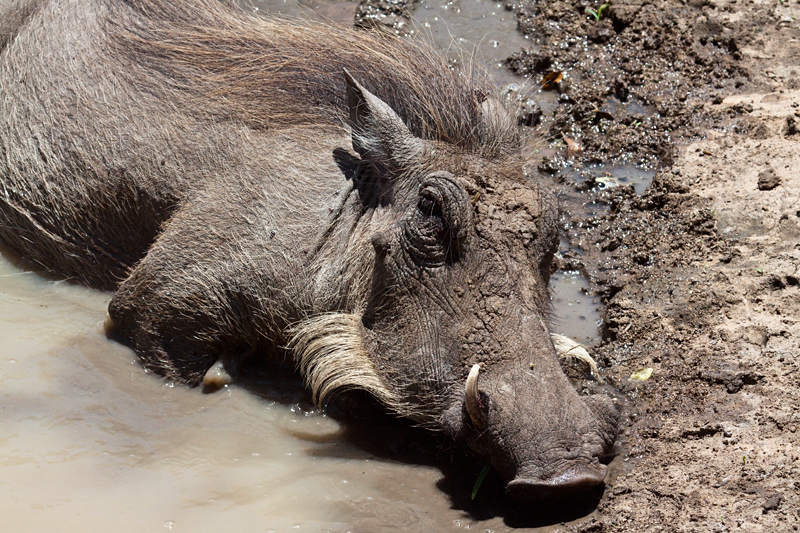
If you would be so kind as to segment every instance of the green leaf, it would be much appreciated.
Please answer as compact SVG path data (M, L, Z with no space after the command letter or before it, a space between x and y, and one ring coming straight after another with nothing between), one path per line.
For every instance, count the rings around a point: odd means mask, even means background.
M482 483L484 480L490 469L489 465L484 466L477 479L472 490L471 499L474 500Z
M596 10L586 6L585 11L588 13L594 18L596 22L601 20L603 10L609 7L610 3L606 3L602 5Z

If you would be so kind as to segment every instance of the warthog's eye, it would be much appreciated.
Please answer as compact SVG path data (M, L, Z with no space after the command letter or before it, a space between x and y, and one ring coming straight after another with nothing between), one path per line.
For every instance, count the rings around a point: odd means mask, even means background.
M468 198L462 186L458 184L451 174L444 172L436 172L427 176L420 187L417 200L416 208L411 211L404 222L405 247L416 264L428 266L436 266L456 261L463 247L469 219L471 212Z
M442 217L442 212L439 200L430 190L423 190L418 205L418 207L423 214L427 216L431 216Z
M437 233L442 234L446 229L446 225L443 219L442 202L440 191L430 188L425 188L420 193L420 198L417 206L420 212L424 217L428 218L433 227L432 229Z

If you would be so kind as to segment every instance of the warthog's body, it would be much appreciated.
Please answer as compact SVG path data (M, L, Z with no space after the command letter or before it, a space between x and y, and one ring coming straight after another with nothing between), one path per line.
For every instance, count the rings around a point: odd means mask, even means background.
M556 236L553 200L524 179L516 123L487 87L450 70L443 59L410 42L348 30L255 20L211 1L0 0L0 239L10 249L56 273L99 288L116 290L108 311L118 331L135 350L144 365L172 379L196 384L218 358L228 365L245 357L284 357L287 344L317 397L342 388L365 388L389 408L451 436L487 459L510 481L509 491L520 497L576 491L601 484L605 468L597 462L614 441L614 414L606 398L580 399L560 370L546 323L547 283ZM465 398L466 376L477 362L481 364L478 389L474 373Z

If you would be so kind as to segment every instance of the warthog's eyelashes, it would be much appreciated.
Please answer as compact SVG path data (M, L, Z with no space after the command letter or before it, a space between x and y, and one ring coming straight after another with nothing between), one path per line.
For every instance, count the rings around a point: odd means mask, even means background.
M478 378L480 370L480 365L475 363L472 367L467 378L465 389L465 407L470 418L476 429L483 429L487 424L487 417L488 399L478 391Z

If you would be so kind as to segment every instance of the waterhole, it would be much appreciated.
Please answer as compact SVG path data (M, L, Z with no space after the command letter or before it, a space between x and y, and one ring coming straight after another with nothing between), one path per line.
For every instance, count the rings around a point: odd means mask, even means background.
M470 494L474 478L457 479L455 489L432 458L413 458L414 441L378 452L348 435L346 427L310 407L299 383L274 384L267 395L233 385L213 394L170 384L143 371L130 350L106 338L102 328L110 295L38 276L0 257L0 468L0 510L5 531L126 532L161 531L418 531L507 530L501 518L484 517L479 522L452 501L452 493ZM452 38L462 46L475 46L501 83L511 80L498 63L523 45L511 13L492 0L467 0L440 3L424 0L415 11L415 22L445 48ZM584 283L576 272L560 272L553 278L558 331L589 345L597 341L597 318L594 302L583 294ZM248 8L300 17L317 16L345 23L351 22L356 4L352 2L247 1ZM382 428L361 427L380 441Z

